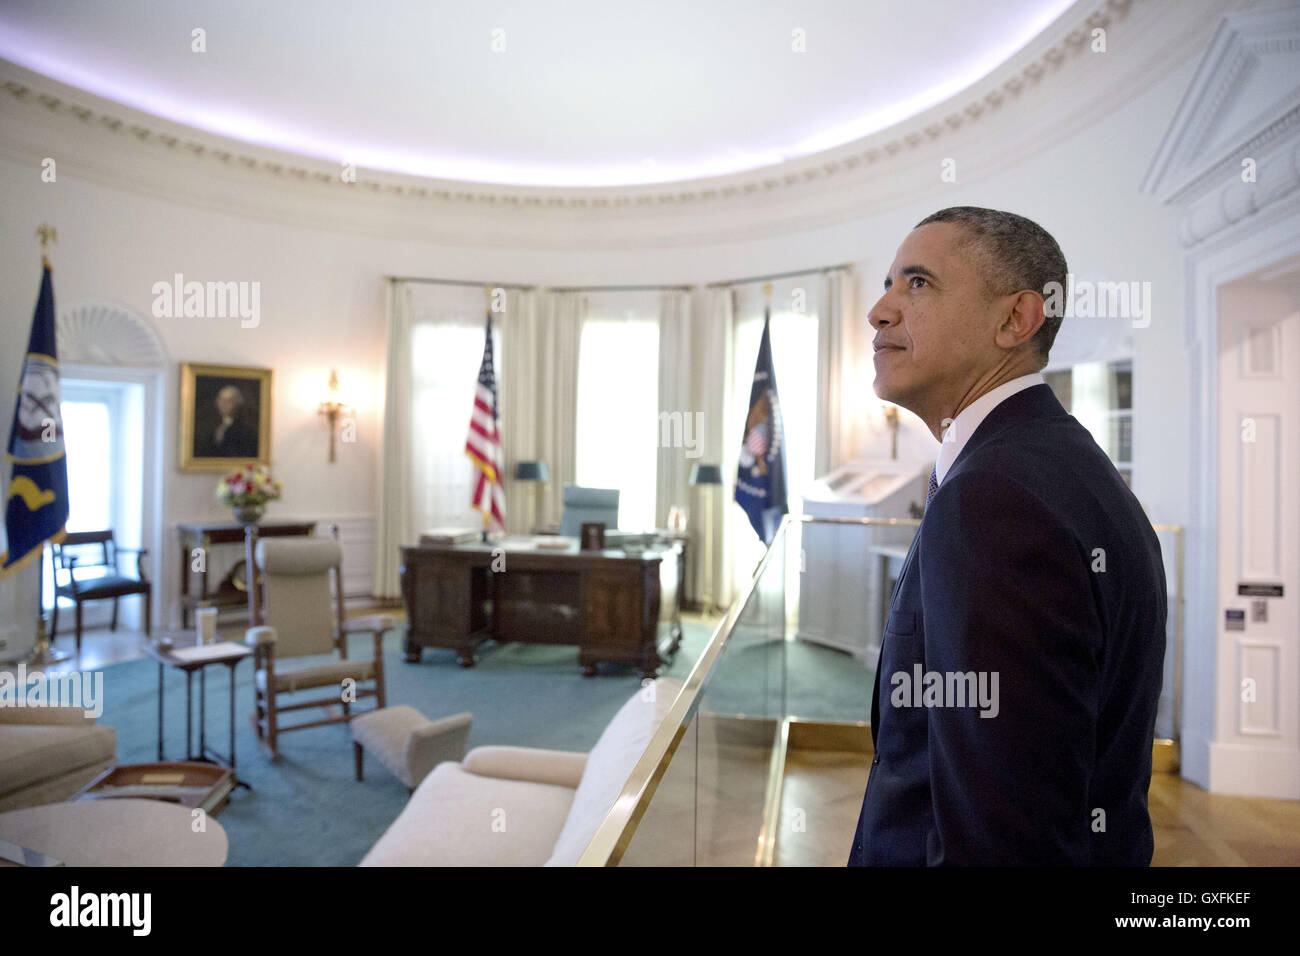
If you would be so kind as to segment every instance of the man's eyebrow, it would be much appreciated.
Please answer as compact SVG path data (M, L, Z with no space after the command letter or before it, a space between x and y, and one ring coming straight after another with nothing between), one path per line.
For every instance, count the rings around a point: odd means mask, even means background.
M900 276L905 278L917 275L928 279L934 282L938 282L938 277L928 269L921 265L910 265L904 267L899 270ZM887 291L892 287L893 281L888 275L884 280L884 289Z

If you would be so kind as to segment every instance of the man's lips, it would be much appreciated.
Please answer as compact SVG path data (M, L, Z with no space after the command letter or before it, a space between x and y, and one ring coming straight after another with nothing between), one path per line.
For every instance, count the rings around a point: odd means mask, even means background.
M878 344L874 346L875 353L879 353L883 351L899 351L904 350L904 346L897 346L885 344Z

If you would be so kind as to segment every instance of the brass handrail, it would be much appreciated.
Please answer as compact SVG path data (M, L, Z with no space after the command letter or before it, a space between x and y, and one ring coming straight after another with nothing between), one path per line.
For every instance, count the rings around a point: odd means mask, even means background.
M740 598L734 600L713 634L674 702L637 763L614 804L578 861L579 866L616 866L633 837L637 826L691 720L697 712L701 694L755 589L777 548L777 541L783 544L790 516L786 514Z
M795 522L890 527L918 527L921 519L901 518L835 518L787 514L739 598L734 600L712 635L665 717L642 754L616 800L579 859L578 866L617 866L626 850L700 704L701 695L771 559L779 544L784 547L789 526ZM1174 741L1180 736L1181 671L1183 612L1184 527L1178 524L1152 524L1153 530L1175 534ZM760 841L755 863L770 865L774 848ZM788 713L778 716L778 728L784 726Z

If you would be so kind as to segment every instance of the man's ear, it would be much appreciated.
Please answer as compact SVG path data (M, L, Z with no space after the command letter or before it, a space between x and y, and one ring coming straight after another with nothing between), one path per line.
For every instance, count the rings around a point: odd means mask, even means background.
M1005 314L995 333L995 341L998 346L1008 350L1016 348L1034 336L1042 325L1045 317L1044 301L1040 295L1028 290L1024 290L1007 297L1010 301Z

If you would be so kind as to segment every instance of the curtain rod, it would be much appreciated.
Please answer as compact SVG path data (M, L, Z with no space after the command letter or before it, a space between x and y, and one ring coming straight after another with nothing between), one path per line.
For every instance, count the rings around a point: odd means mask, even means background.
M807 275L821 274L840 269L851 270L852 265L842 264L713 282L702 286L710 289L777 280ZM563 292L652 291L680 291L689 292L701 287L697 285L652 285L555 286L546 286L546 291ZM385 276L386 281L471 287L481 287L485 286L523 291L536 291L538 286L513 283L495 283L476 281L403 276Z
M623 291L678 291L689 292L695 287L687 285L655 285L616 285L594 286L561 286L547 287L547 291L562 292L590 292Z
M704 288L723 288L728 286L777 280L805 275L822 274L839 269L851 270L851 264L836 265L798 270L780 273L742 278L709 283Z
M537 286L525 285L513 283L498 283L468 280L459 280L391 275L383 277L390 283L403 282L422 284L436 284L467 287L483 287L500 288L524 291L533 291Z

